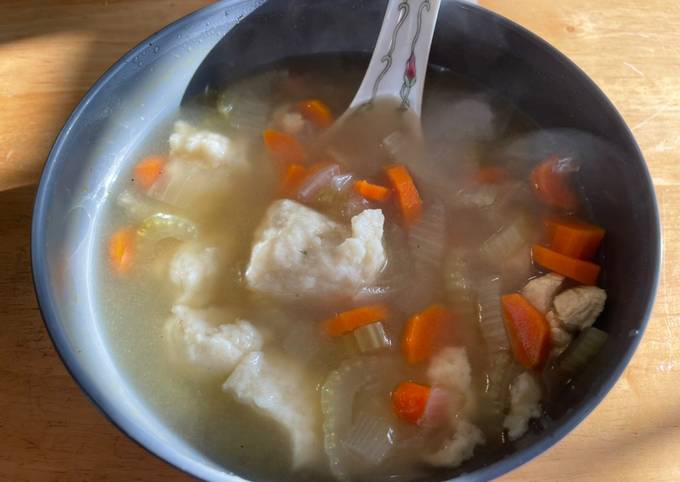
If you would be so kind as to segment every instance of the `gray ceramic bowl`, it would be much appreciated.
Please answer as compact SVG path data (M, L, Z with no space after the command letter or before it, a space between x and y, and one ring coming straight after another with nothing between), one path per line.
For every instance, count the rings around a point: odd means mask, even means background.
M200 90L205 83L219 84L249 69L293 56L345 52L367 55L373 46L386 0L272 0L251 16L263 0L224 0L188 16L147 39L115 64L86 95L62 130L47 160L36 199L32 237L32 257L36 292L48 330L66 366L93 402L125 433L158 456L190 474L209 480L242 480L192 448L160 422L126 382L110 356L101 334L99 306L93 295L93 233L109 188L129 161L127 154L135 149L155 123L177 108L198 64L227 31L238 39L222 45L223 64L213 66L208 76L196 79L191 87ZM652 185L644 160L628 128L606 97L574 64L537 37L497 15L470 5L446 1L441 11L430 62L464 74L498 92L546 127L579 129L606 141L606 148L598 149L596 157L587 159L580 174L586 195L591 199L595 219L607 229L603 283L609 294L608 306L598 325L612 334L604 349L551 411L551 418L495 460L465 465L463 480L484 480L501 475L536 456L562 438L593 410L620 376L638 344L651 309L658 279L660 256L660 227ZM442 480L459 475L461 471L442 473Z

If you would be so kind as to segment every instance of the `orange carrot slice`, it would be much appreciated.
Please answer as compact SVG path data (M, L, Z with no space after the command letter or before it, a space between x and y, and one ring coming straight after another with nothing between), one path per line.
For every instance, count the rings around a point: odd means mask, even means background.
M151 156L142 160L134 167L133 178L135 182L136 182L145 189L150 188L160 176L166 163L166 159L159 156Z
M506 329L508 333L514 355L517 361L527 368L532 369L539 367L544 363L550 350L550 326L543 315L521 295L515 294L501 296L501 301Z
M392 393L391 399L394 412L396 416L403 420L413 424L417 424L424 414L431 391L430 387L413 382L407 381L399 384Z
M263 138L266 149L273 158L284 164L291 164L295 163L302 164L306 163L308 157L306 151L296 138L284 132L271 129L266 129L263 133Z
M317 126L323 128L329 127L333 122L333 117L330 109L326 104L319 100L315 99L308 99L298 103L298 110L302 116L313 123Z
M283 196L290 197L295 197L299 188L308 175L308 170L301 164L294 163L287 166L286 170L281 182L279 191Z
M546 220L545 224L548 232L551 249L569 257L581 259L591 259L597 251L605 234L605 230L601 227L572 218L551 218Z
M124 275L130 271L134 262L134 246L136 238L136 233L134 229L127 227L118 230L110 237L108 247L109 261L110 265L115 272L120 275Z
M424 361L430 357L434 348L435 343L441 335L447 323L452 320L452 315L446 307L440 304L433 304L424 311L413 316L408 321L405 330L403 341L403 349L406 360L412 364L418 363Z
M547 204L568 210L576 210L579 206L579 200L570 183L570 174L561 172L557 169L559 160L558 156L552 156L533 169L530 177L536 193L539 198Z
M363 197L368 200L378 202L383 202L389 199L391 193L390 189L379 185L370 183L365 180L360 180L355 183L355 190Z
M532 245L532 257L535 262L547 269L586 285L595 285L601 269L599 265L590 262L569 257L540 245Z
M324 322L324 327L326 332L329 336L336 337L349 333L362 326L385 320L389 315L388 308L384 305L379 304L365 306L339 313L334 317Z
M422 210L422 200L408 170L404 165L397 164L386 167L385 171L395 193L397 204L406 225L410 225L420 217Z

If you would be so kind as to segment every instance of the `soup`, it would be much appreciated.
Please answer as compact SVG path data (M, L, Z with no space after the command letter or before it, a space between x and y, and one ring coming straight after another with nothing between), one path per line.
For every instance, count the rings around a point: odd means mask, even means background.
M605 231L588 221L588 205L577 184L578 159L554 155L539 161L509 148L537 131L536 125L507 103L453 73L431 69L423 109L423 145L417 160L401 131L357 119L358 132L380 133L378 143L365 145L370 136L345 137L342 142L322 142L336 118L349 103L362 74L361 66L340 58L307 59L244 78L219 93L209 93L158 127L129 161L135 166L115 183L102 225L99 287L108 337L119 365L138 392L164 421L209 458L242 476L256 480L418 480L437 476L438 471L491 462L510 449L544 414L543 408L599 350L608 335L592 326L605 306L606 293L596 286L600 268L594 260ZM408 115L387 101L365 107L398 116Z

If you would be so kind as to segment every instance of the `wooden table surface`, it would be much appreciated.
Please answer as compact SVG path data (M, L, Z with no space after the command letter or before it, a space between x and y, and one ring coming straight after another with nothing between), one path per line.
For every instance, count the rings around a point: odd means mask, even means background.
M38 311L31 282L29 251L30 214L39 174L49 148L69 112L100 74L127 50L165 24L209 2L202 0L0 0L0 480L121 480L168 481L188 478L129 441L98 412L69 377L50 343ZM673 0L481 0L482 4L516 21L548 40L583 68L609 96L633 130L649 164L660 205L665 243L663 272L654 313L640 347L621 380L590 417L555 447L509 475L504 480L680 480L680 347L680 337L677 332L680 313L680 218L680 167L680 3Z

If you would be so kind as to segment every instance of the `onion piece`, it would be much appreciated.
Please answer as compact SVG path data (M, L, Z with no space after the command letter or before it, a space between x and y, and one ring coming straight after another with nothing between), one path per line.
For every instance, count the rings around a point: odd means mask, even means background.
M380 465L390 453L393 448L393 438L394 430L385 419L362 412L350 429L346 439L343 443L344 447L359 457L363 462L372 467Z
M409 238L408 242L414 256L416 264L424 268L437 268L441 265L444 252L446 237L446 211L444 205L440 202L434 202L428 208L424 209L420 219L409 229Z
M206 177L211 175L211 171L198 163L179 160L172 160L166 166L165 171L161 177L152 185L148 192L150 197L159 201L179 208L183 207L186 200L196 188L195 186L201 186L208 178Z
M495 352L509 349L509 340L506 331L501 309L500 298L500 282L497 278L488 282L478 293L479 316L480 330L490 352Z
M463 292L469 291L472 287L472 281L469 272L469 254L459 249L452 249L447 254L444 261L444 270L445 288L448 293L454 296Z
M298 193L299 198L305 201L309 201L324 187L329 186L333 177L340 174L340 167L336 164L331 164L320 169L304 181L300 187Z
M363 353L368 353L391 347L391 341L385 332L382 322L377 322L371 324L365 325L354 330L353 333L360 351Z
M468 188L461 189L457 194L457 204L464 208L483 208L488 207L494 204L499 196L500 192L499 187L493 184L483 184Z
M350 476L350 455L342 442L346 437L349 429L352 425L353 402L358 392L367 387L379 383L394 384L398 379L398 373L392 373L393 362L386 358L370 357L359 357L344 361L337 370L331 372L321 387L321 407L323 415L324 448L329 460L330 470L335 477L342 480Z
M502 228L486 240L482 245L480 249L482 255L488 262L499 264L507 259L524 246L529 244L529 238L531 230L530 222L526 216L521 215L513 220L510 224Z

